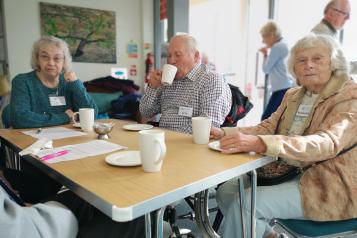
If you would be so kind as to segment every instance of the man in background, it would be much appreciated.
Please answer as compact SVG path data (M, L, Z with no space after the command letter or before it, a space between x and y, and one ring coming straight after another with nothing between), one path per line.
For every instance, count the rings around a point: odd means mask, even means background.
M338 41L338 34L339 30L343 29L344 25L345 25L346 21L350 19L351 5L350 0L330 0L324 9L324 17L311 31L316 34L326 34L331 36ZM353 75L357 73L357 62L351 62L350 67L350 71Z
M337 35L338 31L339 30L343 28L347 20L351 19L350 18L351 5L349 0L332 0L325 6L324 11L324 17L320 23L315 26L311 31L317 34L327 34L337 39Z
M201 55L201 63L206 65L210 71L215 72L216 72L216 67L214 63L210 61L209 57L208 57L207 53L202 52Z

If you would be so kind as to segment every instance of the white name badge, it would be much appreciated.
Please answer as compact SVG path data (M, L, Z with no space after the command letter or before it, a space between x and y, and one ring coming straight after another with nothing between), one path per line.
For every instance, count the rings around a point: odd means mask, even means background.
M193 108L181 106L180 105L178 114L181 116L192 117L193 112Z
M302 117L308 117L309 114L312 108L312 105L307 105L301 104L299 107L296 115Z
M66 101L64 96L54 96L50 95L49 98L51 107L52 106L62 106L66 105Z

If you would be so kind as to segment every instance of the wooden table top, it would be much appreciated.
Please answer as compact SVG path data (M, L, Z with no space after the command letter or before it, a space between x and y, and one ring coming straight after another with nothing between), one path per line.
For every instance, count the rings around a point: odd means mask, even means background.
M118 221L129 220L188 196L235 177L241 174L269 163L275 159L257 155L239 154L225 154L209 149L207 145L199 145L193 143L192 135L165 130L165 139L167 151L161 171L156 173L146 173L140 166L132 167L119 167L110 165L105 162L105 158L108 154L90 157L84 159L48 164L37 160L31 157L35 165L47 171L69 188ZM138 150L139 136L137 131L125 131L122 126L133 122L118 120L109 120L116 123L108 141L128 147L128 150ZM13 130L1 129L0 137L21 149L25 148L37 140L20 132L23 130ZM97 138L93 131L84 136L74 137L54 141L54 147L86 142ZM125 218L116 212L126 213ZM71 128L70 124L66 127Z

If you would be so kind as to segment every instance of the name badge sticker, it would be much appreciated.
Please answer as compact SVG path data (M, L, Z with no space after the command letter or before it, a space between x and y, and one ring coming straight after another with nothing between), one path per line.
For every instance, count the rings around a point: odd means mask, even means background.
M192 117L193 112L193 108L181 106L180 105L179 110L178 114L181 116L190 117Z
M66 101L64 96L49 95L50 105L53 106L64 106L66 105Z
M302 117L308 117L310 112L312 108L312 105L307 105L301 104L299 107L296 115Z

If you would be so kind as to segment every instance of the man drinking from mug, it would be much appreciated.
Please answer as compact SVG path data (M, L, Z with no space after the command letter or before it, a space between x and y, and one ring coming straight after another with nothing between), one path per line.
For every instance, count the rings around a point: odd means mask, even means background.
M150 118L158 114L161 114L159 126L165 128L176 131L187 133L192 133L192 126L191 117L202 116L211 118L213 126L218 127L224 122L226 116L229 112L231 107L231 92L227 83L225 83L221 76L214 72L210 72L208 68L200 62L200 54L196 40L191 35L179 35L173 37L170 42L168 49L168 63L177 67L177 72L171 85L161 83L162 74L162 70L154 70L151 74L146 91L140 102L140 112L143 117Z

